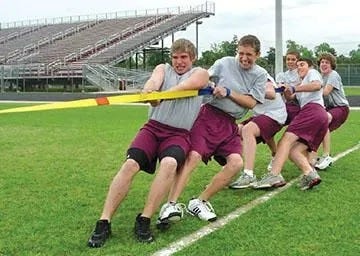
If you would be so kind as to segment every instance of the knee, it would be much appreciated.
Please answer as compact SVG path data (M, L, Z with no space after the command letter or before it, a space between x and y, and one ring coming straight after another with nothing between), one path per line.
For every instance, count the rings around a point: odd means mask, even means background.
M172 170L176 170L178 164L176 159L172 157L168 156L162 159L160 163L162 167L165 167L162 169Z
M187 162L192 163L190 164L195 164L201 161L201 156L198 152L194 151L190 151L190 152L187 157Z
M242 135L243 137L247 137L251 136L252 137L256 137L256 124L255 124L251 122L250 122L242 128Z
M231 155L227 157L227 162L226 167L232 171L236 173L240 170L242 169L243 165L243 160L239 154L231 154Z

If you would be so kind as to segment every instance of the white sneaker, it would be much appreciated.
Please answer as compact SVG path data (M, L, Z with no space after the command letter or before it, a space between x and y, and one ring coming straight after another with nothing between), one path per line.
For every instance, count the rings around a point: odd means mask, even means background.
M267 167L267 169L270 173L272 169L272 165L273 163L274 157L273 156Z
M206 202L200 200L196 198L189 201L188 208L187 208L189 213L194 216L196 216L202 220L211 222L216 220L218 218L217 217L213 208L210 203L211 202L206 201Z
M315 167L316 169L323 170L330 166L333 162L334 161L332 157L330 156L323 156L319 158L315 165Z
M158 219L161 221L167 220L172 221L178 221L182 219L183 217L183 209L186 208L185 204L177 203L172 203L166 202L161 208Z

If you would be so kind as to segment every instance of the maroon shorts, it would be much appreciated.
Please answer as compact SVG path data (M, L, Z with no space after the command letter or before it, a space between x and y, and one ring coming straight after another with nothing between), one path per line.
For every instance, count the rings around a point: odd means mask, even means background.
M149 120L140 130L136 136L131 144L130 149L139 149L146 153L149 163L149 167L143 170L152 174L155 171L157 159L162 152L171 146L175 145L179 147L184 151L186 156L190 150L190 132L185 129L177 128L166 125L153 120Z
M257 143L267 143L277 132L281 130L282 126L276 121L269 117L265 115L261 115L254 117L250 117L250 118L240 123L245 125L246 124L250 122L250 121L253 122L259 127L260 131L260 136L256 138Z
M299 137L299 141L303 143L308 146L308 151L316 151L320 145L327 131L328 125L328 117L325 108L318 104L314 103L309 103L302 107L300 111L289 125L286 132L291 132Z
M222 166L226 163L225 158L232 153L240 154L242 153L242 149L240 137L238 133L238 127L235 121L235 119L226 113L208 104L203 105L191 131L191 139L192 149L200 154L204 163L206 163L210 160L212 155Z
M347 106L338 106L340 107L327 108L327 112L331 114L332 116L332 120L329 125L329 128L330 132L335 130L338 128L346 121L349 114L349 107Z
M294 102L286 102L285 105L286 105L287 117L286 121L284 125L289 125L290 123L299 112L300 110L300 105Z

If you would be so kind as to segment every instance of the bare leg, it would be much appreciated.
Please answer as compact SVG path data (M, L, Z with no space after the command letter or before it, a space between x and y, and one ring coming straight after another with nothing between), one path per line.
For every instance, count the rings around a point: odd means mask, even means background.
M216 174L212 179L212 180L205 190L203 191L199 197L199 199L204 200L208 200L215 194L229 184L232 179L241 169L243 165L242 157L238 154L231 154L225 159L227 160L227 164L223 167L221 171Z
M244 165L244 169L252 170L254 169L256 153L257 142L256 141L256 137L260 136L260 130L258 126L253 122L249 122L249 123L245 125L242 129L243 140L243 144L244 150L243 148Z
M201 158L200 154L195 151L191 151L188 156L186 160L184 165L177 175L174 183L171 188L168 198L169 203L170 202L176 202L179 197L186 186L192 172L196 167L201 160Z
M331 143L331 137L330 132L328 129L327 132L322 142L323 146L323 153L324 157L326 155L330 155L330 153L331 147L330 149Z
M290 152L289 156L290 160L294 162L298 168L302 171L304 175L308 175L309 173L313 168L310 164L308 160L308 157L309 153L307 150L308 147L304 144L296 141Z
M271 169L272 174L276 175L280 174L283 167L283 166L288 158L289 153L291 148L293 145L298 139L298 137L294 134L290 132L285 132L278 144L277 151L277 152L273 161L272 166L272 171Z
M133 159L128 159L122 166L121 168L114 178L110 186L104 205L103 211L100 219L105 219L110 221L111 218L120 204L126 196L128 192L134 176L139 170L139 165Z
M173 183L176 175L177 163L175 159L171 157L166 157L161 160L159 170L152 183L150 191L148 195L147 201L143 210L142 216L150 218L154 213L159 206L160 206L161 202L165 196L169 191L170 187Z
M274 157L276 153L277 149L277 147L276 143L274 139L274 137L272 137L267 143L268 146L271 152L272 157Z

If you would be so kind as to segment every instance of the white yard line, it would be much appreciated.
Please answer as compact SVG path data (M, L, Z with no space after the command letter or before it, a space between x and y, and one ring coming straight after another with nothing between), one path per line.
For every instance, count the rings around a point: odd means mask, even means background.
M229 223L231 221L246 213L256 206L257 206L267 201L276 195L287 189L297 181L298 181L300 177L290 180L286 185L275 190L271 191L241 207L237 208L236 210L221 218L216 221L209 224L191 234L180 239L170 244L166 247L154 253L153 256L166 256L171 255L183 249L191 244L215 231ZM334 157L334 161L336 161L350 153L360 148L360 141L357 145L339 154Z

